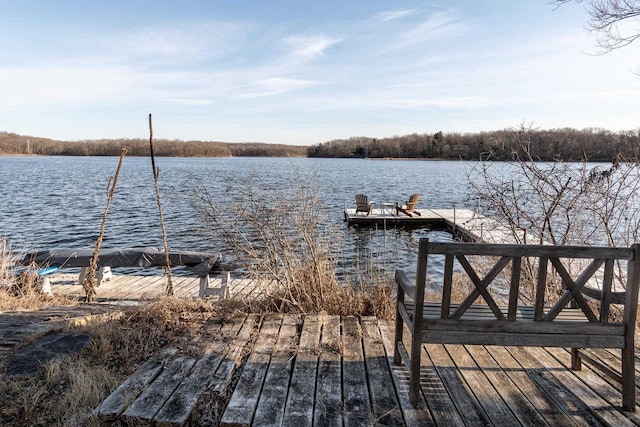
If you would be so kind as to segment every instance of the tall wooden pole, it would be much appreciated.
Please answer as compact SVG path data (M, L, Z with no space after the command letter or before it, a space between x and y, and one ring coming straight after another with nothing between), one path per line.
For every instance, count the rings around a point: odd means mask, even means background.
M153 147L153 137L152 118L152 114L149 114L150 148L150 154L155 186L156 198L160 219L165 255L165 273L167 280L166 294L170 296L174 295L173 288L171 270L171 262L169 257L169 253L167 237L165 225L162 210L158 180L159 172L159 168L156 167L155 163Z
M110 178L107 188L107 203L104 212L100 231L92 256L88 269L86 279L83 284L83 288L85 292L85 298L86 302L94 302L96 295L96 277L97 263L100 249L104 236L106 227L106 223L109 210L113 197L123 161L124 157L128 151L124 147L121 152L120 159L116 171L115 176Z

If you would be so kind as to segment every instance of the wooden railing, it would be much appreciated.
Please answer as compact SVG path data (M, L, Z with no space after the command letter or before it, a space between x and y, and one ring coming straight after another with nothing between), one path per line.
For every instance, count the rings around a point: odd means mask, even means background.
M622 348L622 372L618 375L602 365L601 371L622 382L623 408L635 411L635 384L634 341L640 272L638 258L640 245L626 248L431 242L427 239L420 239L416 283L411 282L403 271L396 271L397 293L396 336L395 362L406 364L411 378L410 389L412 402L418 402L421 343L570 347L572 351L572 369L580 369L582 358L586 358L578 349L585 348ZM431 255L444 255L444 264L440 267L443 278L439 301L425 303L425 290L427 283L427 268L431 269L435 264L429 262ZM523 262L534 268L532 295L522 299ZM624 262L627 268L623 277L625 292L613 292L615 262ZM460 295L462 287L455 289L454 270L459 271L471 290L460 302L452 302L452 295ZM474 262L480 257L492 262L484 274L479 274ZM402 339L405 322L411 334L411 355L407 352ZM498 276L506 277L507 284L500 286L501 300L494 295L496 286L490 287ZM560 279L560 295L551 295L551 279ZM570 274L569 263L578 264L579 274ZM614 317L612 313L614 305L622 310L622 315ZM589 357L590 364L598 362ZM599 288L592 287L595 281Z

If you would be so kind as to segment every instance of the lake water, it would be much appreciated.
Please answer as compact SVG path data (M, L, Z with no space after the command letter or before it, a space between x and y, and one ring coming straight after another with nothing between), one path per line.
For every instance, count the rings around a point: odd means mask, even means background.
M354 205L353 198L356 193L366 194L377 202L402 202L415 192L422 195L418 207L445 208L473 208L467 174L475 167L475 162L335 159L231 158L157 158L156 163L160 170L160 185L165 222L171 250L224 251L223 243L215 234L203 231L195 190L203 185L214 198L224 199L239 192L239 188L247 178L272 188L284 188L294 184L298 172L314 171L328 216L344 232L341 265L350 266L360 254L369 254L381 268L389 270L399 267L414 269L418 238L425 236L438 240L451 239L446 232L425 229L400 230L362 229L348 227L343 221L343 209ZM118 162L117 157L0 157L0 236L8 239L16 251L31 251L56 247L92 249L99 232L106 200L106 187L110 176L114 175ZM109 214L103 248L146 246L163 247L150 160L146 158L126 157Z

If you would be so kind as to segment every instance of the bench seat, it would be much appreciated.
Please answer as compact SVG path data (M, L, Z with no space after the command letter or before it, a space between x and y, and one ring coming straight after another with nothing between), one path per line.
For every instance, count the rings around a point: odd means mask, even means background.
M425 303L423 306L422 341L439 344L456 344L463 340L465 344L490 345L508 345L558 347L584 347L623 348L626 328L623 322L611 322L600 324L591 324L580 309L564 309L553 322L542 322L534 321L534 307L519 306L515 321L497 320L488 305L473 304L460 319L440 319L441 305L437 303ZM414 309L412 302L405 303L406 314L402 315L407 323L412 322ZM502 311L506 313L506 306L501 306ZM452 304L452 308L457 308L458 304Z

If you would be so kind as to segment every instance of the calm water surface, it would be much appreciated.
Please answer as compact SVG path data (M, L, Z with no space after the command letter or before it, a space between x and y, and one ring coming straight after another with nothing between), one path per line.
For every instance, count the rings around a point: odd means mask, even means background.
M356 262L356 257L367 254L384 269L414 268L417 239L424 236L439 240L451 239L447 233L425 229L401 230L359 229L348 227L343 221L343 208L353 206L354 193L364 193L377 202L405 201L412 192L422 194L419 206L435 208L473 208L467 175L474 167L474 162L328 159L233 158L159 158L156 162L160 169L160 184L164 216L171 250L224 251L221 240L213 233L203 232L195 190L201 184L215 197L223 198L237 193L247 178L273 188L282 188L293 184L298 172L314 171L318 178L322 199L330 219L345 233L341 264L348 266ZM75 248L93 248L99 231L106 200L106 187L118 164L118 157L0 157L0 236L10 240L15 250L36 250L56 247ZM142 246L162 247L162 238L149 158L125 158L109 216L103 248Z

